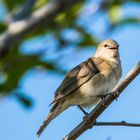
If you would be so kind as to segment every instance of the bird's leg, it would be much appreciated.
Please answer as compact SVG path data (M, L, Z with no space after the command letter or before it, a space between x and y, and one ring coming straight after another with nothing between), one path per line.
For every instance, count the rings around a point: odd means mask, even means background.
M82 118L84 119L88 116L89 112L88 114L80 105L77 105L79 109L83 112L85 116Z
M79 104L78 107L85 115L89 115L88 114Z
M88 113L79 105L77 105L78 107L85 115L83 118L85 120L86 120L89 114L90 113ZM96 119L94 122L95 123L91 125L91 123L88 127L91 129L93 126L93 125L97 123Z

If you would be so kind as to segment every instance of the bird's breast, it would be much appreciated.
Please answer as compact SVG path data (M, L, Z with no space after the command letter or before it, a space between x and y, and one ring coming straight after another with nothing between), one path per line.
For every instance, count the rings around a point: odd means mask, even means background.
M117 65L113 67L111 65L110 70L110 72L106 72L108 71L105 69L92 77L89 81L84 84L79 88L79 93L82 95L83 99L83 103L85 100L85 104L84 102L83 106L90 106L94 104L96 104L97 100L97 98L99 95L103 95L107 94L112 91L112 90L118 82L121 76L121 68L120 70L119 65Z

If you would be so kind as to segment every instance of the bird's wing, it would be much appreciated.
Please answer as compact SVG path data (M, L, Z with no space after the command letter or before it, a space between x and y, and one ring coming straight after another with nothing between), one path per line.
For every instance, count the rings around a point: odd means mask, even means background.
M78 65L69 72L65 77L63 81L56 91L55 93L55 97L52 103L51 104L56 102L63 98L64 97L68 95L75 90L81 86L85 83L92 77L98 73L99 73L99 71L94 62L94 58L89 58L89 59L85 61Z

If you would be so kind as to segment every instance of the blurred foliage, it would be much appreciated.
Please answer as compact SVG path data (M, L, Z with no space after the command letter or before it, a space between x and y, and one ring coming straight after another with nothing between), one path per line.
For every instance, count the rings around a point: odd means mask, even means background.
M49 1L47 0L37 0L37 1L34 8L35 10L43 6L44 5Z
M22 103L23 106L27 108L31 108L33 104L33 99L31 99L31 98L27 96L23 93L19 92L21 93L17 92L19 93L15 92L14 95L19 102Z
M86 19L84 25L81 25L77 23L82 15L83 14L83 18L89 18L90 19L95 18L95 23L98 18L107 17L106 21L104 23L105 28L106 28L104 32L111 32L118 27L122 27L128 24L140 25L140 17L136 15L132 15L126 17L122 14L125 10L124 6L129 5L137 4L137 6L140 6L140 0L104 0L94 2L99 4L98 6L92 5L96 10L92 10L89 7L89 10L85 10L87 5L91 0L88 1L82 1L79 3L68 9L64 12L57 15L53 20L49 21L49 25L45 23L26 35L22 41L20 42L18 46L14 46L6 57L0 60L0 96L9 95L15 95L16 98L27 107L30 107L33 101L28 97L23 94L25 93L20 93L19 87L19 83L24 74L30 70L36 67L42 67L46 70L58 72L63 74L63 71L58 64L54 63L56 61L43 61L41 58L42 54L38 53L34 54L24 54L19 52L20 44L33 38L42 35L46 36L53 33L54 36L59 48L67 49L67 45L68 46L75 44L79 49L86 48L90 46L96 47L99 42L100 38L95 36L97 35L93 33L90 33L87 29L88 26L95 26L89 24L91 23L86 23ZM5 6L7 10L7 15L11 15L11 12L14 16L14 12L17 8L22 7L22 5L26 3L26 0L3 0ZM71 29L75 31L75 33L79 34L79 38L75 40L71 41L70 39L66 39L61 33L66 29ZM38 9L47 4L50 0L36 0L36 3L33 8L32 12ZM4 21L0 21L0 33L5 32L7 28L7 23ZM88 13L92 15L88 17ZM102 34L102 38L103 36L105 34ZM96 27L99 28L101 27Z
M4 32L6 29L6 25L2 22L0 22L0 33Z
M41 61L38 55L29 55L31 56L25 55L20 55L19 53L15 52L11 54L7 57L1 61L0 65L2 66L0 70L1 70L1 72L5 73L7 78L5 82L4 83L0 85L0 93L4 93L5 91L5 93L9 92L14 89L18 86L18 83L22 75L30 69L36 66L41 66L45 68L45 69L52 70L57 70L57 69L54 65L47 62L45 62Z
M19 6L25 1L27 0L3 0L3 3L4 1L6 8L7 6L7 10L11 11L18 6Z

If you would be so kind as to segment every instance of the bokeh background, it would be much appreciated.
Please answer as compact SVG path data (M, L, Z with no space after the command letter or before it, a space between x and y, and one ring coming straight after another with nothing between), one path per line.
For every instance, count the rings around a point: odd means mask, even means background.
M95 52L98 43L105 39L110 38L115 39L120 45L120 54L123 71L122 80L131 68L137 64L140 59L140 0L66 0L0 0L0 140L38 140L36 133L40 125L47 115L50 109L49 105L53 98L56 89L62 81L66 72L81 62L92 56ZM128 122L140 123L140 90L140 75L131 83L119 98L117 102L113 102L98 119L98 121L120 121L124 120ZM39 140L60 140L74 128L83 118L82 112L76 107L71 107L54 120L47 128ZM78 138L78 140L117 140L121 139L134 140L140 140L140 128L126 127L113 127L108 126L104 127L95 127L87 131ZM17 26L17 23L31 19L34 13L41 9L49 9L44 15L52 11L55 6L62 7L50 18L45 18L38 22L36 26L31 27L20 35L20 29L23 25ZM12 29L16 34L12 34L10 29ZM47 7L52 6L50 9Z

